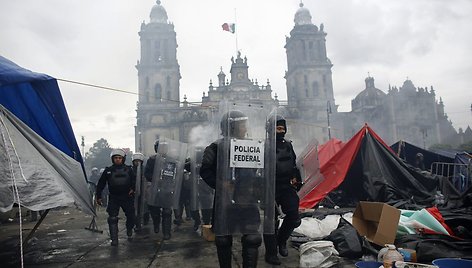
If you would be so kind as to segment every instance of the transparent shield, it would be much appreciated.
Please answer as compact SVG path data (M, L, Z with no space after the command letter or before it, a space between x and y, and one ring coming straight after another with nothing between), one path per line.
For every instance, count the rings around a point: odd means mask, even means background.
M191 161L190 163L191 167L191 204L191 210L209 209L213 209L214 194L214 190L203 181L199 174L201 165L204 148L202 147L192 147L190 150L189 148Z
M318 185L324 180L324 178L320 171L319 161L318 156L318 141L314 138L305 148L302 152L297 159L297 167L299 168L301 175L303 184L302 188L298 191L298 195L301 201L304 197L308 194Z
M143 168L142 163L141 163L136 166L133 166L134 169L136 169L136 175L135 196L135 202L134 202L137 219L138 223L141 223L143 217L144 211L143 213L145 198L145 188L146 182L143 176Z
M268 233L274 233L275 207L274 203L275 182L275 121L273 126L267 122L273 107L254 106L242 104L223 103L220 108L221 115L220 128L223 137L218 140L215 215L215 224L214 228L216 235ZM267 130L273 127L272 132Z
M179 203L180 194L182 186L185 159L187 154L187 144L165 138L161 138L159 144L157 155L155 161L150 194L148 202L149 205L167 208L177 208Z

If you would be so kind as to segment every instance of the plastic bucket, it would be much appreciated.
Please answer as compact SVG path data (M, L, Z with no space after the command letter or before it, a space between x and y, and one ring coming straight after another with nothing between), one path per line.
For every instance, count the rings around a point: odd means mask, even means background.
M443 258L434 260L433 261L432 263L440 268L471 268L472 266L472 260L468 260L455 258Z
M372 261L360 261L355 263L355 266L359 268L379 268L379 267L384 264L382 262Z

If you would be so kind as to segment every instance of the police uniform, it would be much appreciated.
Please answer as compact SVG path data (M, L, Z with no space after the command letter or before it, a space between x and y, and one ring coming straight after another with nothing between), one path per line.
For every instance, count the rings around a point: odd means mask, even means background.
M244 221L244 219L226 219L230 222L240 222L241 229L237 230L242 234L241 241L242 247L243 267L257 267L258 249L262 242L262 238L260 234L255 234L260 222L253 222L249 223ZM202 159L202 164L200 170L200 176L211 188L216 189L217 174L217 158L218 150L222 140L217 140L205 148ZM214 238L217 249L217 253L220 267L226 268L231 267L232 255L232 249L233 235L218 235ZM242 118L247 118L241 111L231 111L223 116L221 123L221 129L224 136L231 136L236 132L234 125L228 124L228 120L235 122ZM228 212L228 216L237 215L241 217L244 215L249 216L246 218L259 218L259 212L256 206L234 205L236 206L228 206L231 211ZM249 190L254 187L240 184L234 185L235 191L243 192ZM215 215L215 205L213 208L213 220L219 215ZM247 172L237 168L234 172ZM250 196L244 195L234 194L242 198ZM236 177L244 177L246 174L237 174ZM249 228L256 228L253 230L246 230L242 227ZM251 217L253 213L257 213L257 217ZM218 228L220 227L213 224L213 228ZM234 201L238 204L238 199ZM253 175L247 174L248 177ZM227 129L229 125L231 129ZM236 230L228 230L232 232Z
M163 239L168 240L171 236L171 226L172 208L164 208L147 204L153 221L154 229L154 233L159 233L160 229L161 219L162 221L162 225ZM147 160L145 168L145 172L144 174L147 181L152 182L155 164L157 155L153 155Z
M277 204L281 206L281 209L285 216L279 230L273 235L264 235L264 242L266 249L266 262L273 264L281 264L277 256L277 247L280 254L285 257L289 254L286 247L286 243L290 236L293 230L301 224L301 220L298 212L299 202L299 198L297 194L295 186L291 182L295 177L298 185L301 185L301 178L300 173L296 165L296 156L291 143L284 138L285 133L277 133L276 136L276 184L275 199ZM287 131L285 119L278 115L276 125L285 127L285 132Z
M118 234L118 216L120 207L122 208L127 218L126 225L128 236L131 236L135 222L134 199L133 192L134 194L136 179L132 167L124 164L124 158L123 160L123 164L119 165L112 164L112 166L105 168L98 182L96 196L97 200L101 199L103 189L108 185L109 195L109 199L107 209L109 215L108 222L110 230L110 234L112 241L112 245L117 244Z

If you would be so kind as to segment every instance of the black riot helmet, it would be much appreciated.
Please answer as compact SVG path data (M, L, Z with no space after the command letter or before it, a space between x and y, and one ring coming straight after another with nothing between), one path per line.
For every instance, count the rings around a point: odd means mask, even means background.
M221 120L220 125L221 131L223 136L232 136L232 137L238 134L236 130L239 130L240 127L247 122L248 118L243 112L237 110L233 110L224 114Z
M154 144L154 151L157 153L159 145L159 139L157 139Z

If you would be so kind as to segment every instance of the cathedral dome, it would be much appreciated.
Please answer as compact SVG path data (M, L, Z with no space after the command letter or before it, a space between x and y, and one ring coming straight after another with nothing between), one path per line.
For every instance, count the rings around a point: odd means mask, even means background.
M304 7L303 3L300 3L300 7L295 14L295 16L294 21L296 25L303 25L312 24L312 20L311 22L312 17L309 10L308 9Z
M408 80L405 80L401 88L399 89L402 91L411 92L415 92L416 90L416 88L411 80L407 79Z
M150 14L151 23L167 23L168 19L167 13L163 6L161 5L161 1L159 0L157 0L155 5L153 7Z
M364 108L372 108L382 104L386 95L384 92L376 88L375 89L374 79L373 77L369 77L365 79L366 84L366 88L357 95L355 99L351 101L352 111L360 110Z

